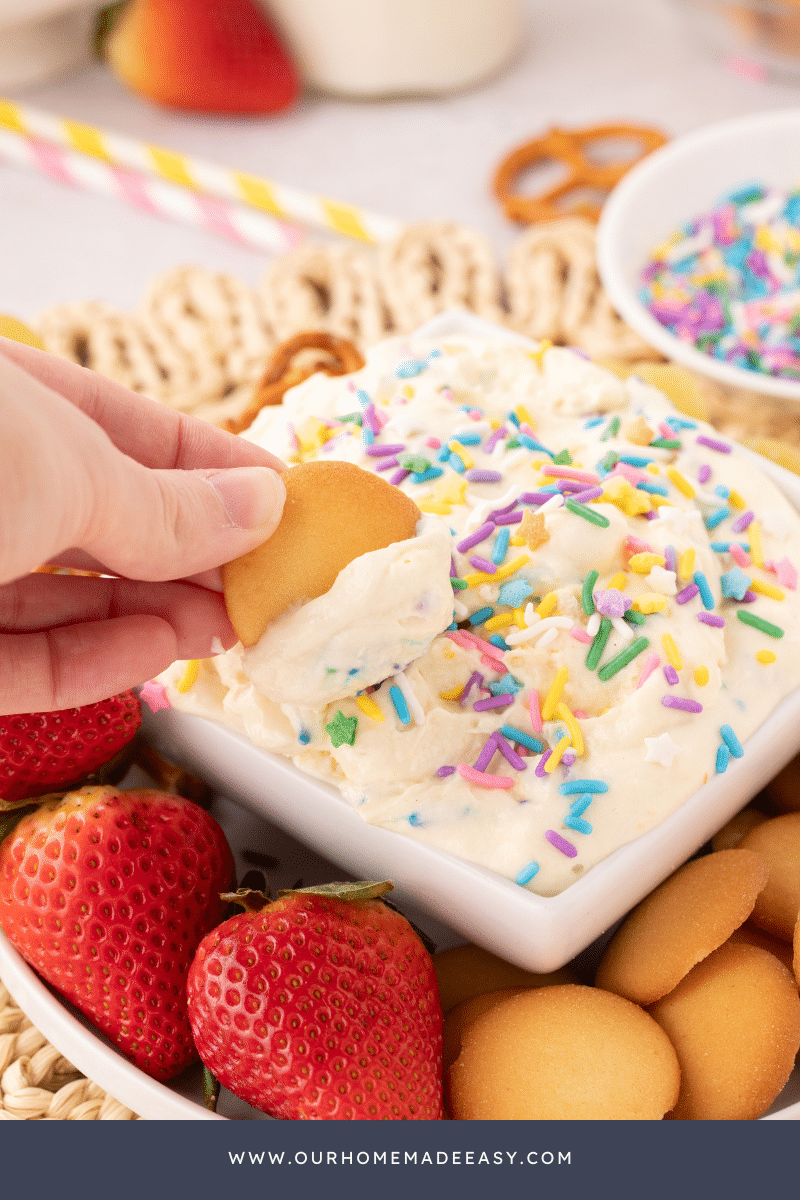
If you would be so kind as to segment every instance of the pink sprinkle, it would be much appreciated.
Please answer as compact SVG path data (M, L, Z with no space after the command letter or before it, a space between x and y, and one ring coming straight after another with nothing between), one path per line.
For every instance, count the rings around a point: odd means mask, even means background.
M746 567L751 565L751 558L739 543L732 541L729 545L729 552L739 567Z
M776 575L778 582L792 590L796 590L798 579L798 573L788 558L784 557L783 559L772 564L772 568Z
M502 657L502 651L491 643L468 631L463 631L468 638L489 657L500 662L501 667L504 671L505 668Z
M458 773L469 782L479 786L490 788L511 789L514 785L514 780L508 777L489 774L477 770L469 764L462 763L457 766Z
M149 708L154 713L162 709L168 709L172 707L167 696L166 689L163 685L151 680L143 684L139 691L139 697Z
M587 484L596 484L600 482L599 477L595 472L585 471L570 467L553 464L545 464L541 469L541 473L559 478L567 479Z
M426 446L433 449L440 449L442 444L440 439L433 436L429 436L431 437L426 438L425 443Z
M469 410L467 415L472 419L476 421L483 419L483 413L478 409L474 408Z
M633 486L640 482L648 479L649 475L631 464L618 461L615 465L612 471L612 475L620 475L627 479Z
M666 695L662 697L662 706L673 708L693 713L698 713L703 711L703 706L698 702L683 697Z
M718 440L710 438L704 435L700 435L695 439L697 444L703 445L720 453L730 453L732 449L731 445Z
M581 627L577 625L573 625L570 630L570 633L573 638L581 643L588 644L593 641L592 637Z
M472 555L469 560L472 566L477 570L490 574L496 573L497 569L497 565L486 559L478 555Z
M652 552L652 548L649 543L628 534L624 541L624 555L627 561L636 554L643 553Z
M535 732L542 732L543 724L540 708L540 702L538 690L531 689L528 694L528 705L532 727Z
M287 430L291 446L295 450L299 450L300 445L298 436L294 426L292 423L287 423Z
M675 435L674 431L664 422L658 424L658 430L664 439L672 440Z
M347 389L351 392L355 392L357 389L356 383L351 379L347 381Z
M466 631L460 630L447 630L444 635L463 648L470 649L474 649L474 643L469 637Z
M710 478L712 473L710 465L704 464L700 466L698 473L698 481L702 484L707 483Z
M484 653L481 657L481 664L485 667L492 669L501 674L505 672L505 665L498 660Z
M578 719L584 720L587 719L587 715L585 711L577 708L573 710L573 715Z
M660 661L659 655L655 652L650 652L647 656L644 662L643 668L636 686L640 689L658 665Z
M566 856L570 858L576 857L578 852L575 846L553 830L547 830L544 835L546 839L552 845Z
M543 754L535 768L535 775L540 778L545 778L546 774L545 767L548 760L552 753L552 749L547 749Z
M380 427L383 428L387 424L390 419L390 415L381 409L376 409L375 412L376 419Z

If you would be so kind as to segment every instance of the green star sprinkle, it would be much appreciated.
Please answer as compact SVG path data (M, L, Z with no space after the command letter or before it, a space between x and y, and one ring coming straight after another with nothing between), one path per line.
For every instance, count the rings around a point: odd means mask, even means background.
M568 450L563 448L557 455L555 455L552 460L553 464L570 466L573 460Z
M337 710L333 721L324 726L329 735L333 746L337 748L343 744L354 745L358 723L358 719L354 717L347 717L341 710Z

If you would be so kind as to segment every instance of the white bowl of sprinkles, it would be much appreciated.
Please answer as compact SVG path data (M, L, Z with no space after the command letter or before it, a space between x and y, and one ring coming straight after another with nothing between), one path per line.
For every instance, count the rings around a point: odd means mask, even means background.
M800 402L800 200L792 197L800 188L800 108L745 116L703 128L672 141L643 160L616 187L605 206L598 228L598 265L603 284L616 310L647 342L670 359L726 385Z

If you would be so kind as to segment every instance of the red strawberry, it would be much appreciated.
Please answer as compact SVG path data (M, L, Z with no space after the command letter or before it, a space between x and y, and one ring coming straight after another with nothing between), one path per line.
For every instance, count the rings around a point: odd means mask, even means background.
M19 800L73 787L102 765L107 763L129 743L141 724L141 705L134 692L128 691L108 699L76 708L46 712L0 716L0 810Z
M279 895L274 904L232 917L203 940L190 970L188 984L189 1017L200 1057L222 1084L260 1110L283 1119L389 1120L442 1118L442 1015L431 957L405 918L375 898L392 887L387 884L333 884Z
M89 1017L140 1068L156 1079L169 1079L196 1058L186 1009L186 975L200 940L224 915L219 892L231 883L234 863L222 830L205 811L184 798L153 790L121 792L111 786L94 786L69 793L59 801L48 801L22 819L0 845L0 926L22 955L45 979Z

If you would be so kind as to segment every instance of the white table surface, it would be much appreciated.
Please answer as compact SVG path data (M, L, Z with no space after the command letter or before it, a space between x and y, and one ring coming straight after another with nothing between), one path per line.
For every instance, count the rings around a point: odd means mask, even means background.
M448 98L360 102L307 95L290 113L255 119L212 118L158 109L127 93L105 66L98 65L58 83L18 92L13 97L35 106L408 220L450 218L481 230L503 256L519 230L504 218L488 189L493 168L509 149L557 124L569 127L620 120L654 124L674 135L732 115L800 105L800 88L757 82L737 75L692 39L669 0L528 0L528 39L518 58L500 77L472 91ZM150 278L187 261L233 272L252 283L264 273L265 257L203 232L183 227L101 197L78 192L24 169L0 164L0 309L30 320L51 304L96 298L127 308L133 308Z

